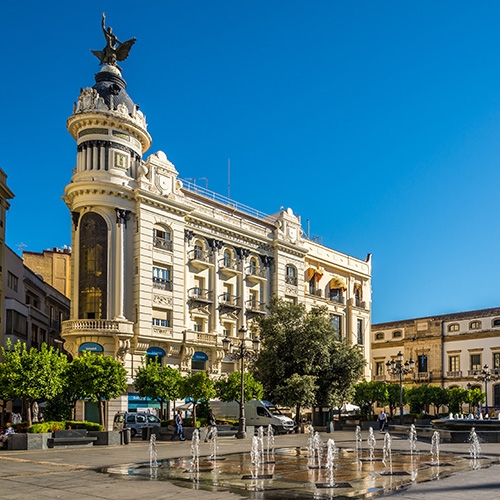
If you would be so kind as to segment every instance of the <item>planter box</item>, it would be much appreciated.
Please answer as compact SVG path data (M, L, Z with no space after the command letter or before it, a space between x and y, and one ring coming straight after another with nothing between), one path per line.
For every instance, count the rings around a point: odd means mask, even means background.
M120 431L88 431L87 434L90 437L95 437L98 439L94 442L94 446L112 445L112 446L121 444Z
M18 434L13 434L9 437L7 442L9 450L31 450L48 449L48 439L52 438L52 433L22 433Z

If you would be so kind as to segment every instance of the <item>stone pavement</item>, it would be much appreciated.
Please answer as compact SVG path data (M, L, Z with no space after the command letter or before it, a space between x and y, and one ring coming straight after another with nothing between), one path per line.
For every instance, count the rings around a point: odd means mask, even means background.
M0 451L0 498L12 500L31 498L38 499L68 498L72 500L95 499L101 500L114 499L126 500L149 499L187 499L226 500L248 498L248 495L223 491L194 490L177 486L167 481L135 479L125 475L118 476L99 473L98 468L127 463L149 462L149 442L134 439L130 445L41 450L37 451ZM489 500L500 500L500 444L482 444L482 455L496 456L496 464L484 469L461 472L439 480L410 485L407 489L385 494L398 500L469 500L480 496ZM158 442L158 459L163 459L190 456L190 442L177 442ZM238 452L246 452L250 450L251 439L220 438L219 443L219 455ZM276 447L307 447L307 435L295 434L275 437ZM354 447L354 431L335 431L334 434L322 434L323 441L333 437L338 448ZM468 445L442 443L441 450L468 455ZM407 440L393 437L393 450L408 450ZM429 452L430 443L419 442L419 451ZM200 443L202 456L210 453L208 444ZM378 448L383 446L377 432ZM368 434L363 431L363 440ZM265 500L265 494L258 497Z

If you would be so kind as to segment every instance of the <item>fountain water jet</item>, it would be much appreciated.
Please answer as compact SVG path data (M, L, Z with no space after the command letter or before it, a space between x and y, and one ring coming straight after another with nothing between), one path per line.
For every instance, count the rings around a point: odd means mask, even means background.
M439 466L440 443L440 435L439 431L434 431L433 436L432 434L431 447L432 465L435 465Z
M200 449L199 445L200 439L200 433L199 429L195 429L192 436L191 445L191 453L192 457L191 464L194 468L194 470L198 472L199 470L199 465Z
M156 468L158 467L157 456L157 451L156 434L152 433L150 439L149 447L150 467L152 468Z
M410 448L410 454L412 457L414 453L417 453L417 435L416 428L414 424L411 424L409 431L408 437Z
M376 440L373 429L371 426L369 429L369 434L367 440L367 442L369 450L369 455L370 461L374 461L374 452L376 444Z
M267 431L266 442L266 447L267 463L273 463L274 461L274 448L275 444L274 435L274 431L272 425L268 425Z

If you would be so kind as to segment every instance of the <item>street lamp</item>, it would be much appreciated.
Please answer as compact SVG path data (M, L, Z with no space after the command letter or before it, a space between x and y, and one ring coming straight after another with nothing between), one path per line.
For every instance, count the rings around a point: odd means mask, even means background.
M247 330L244 326L239 329L241 336L238 344L235 346L227 336L222 340L223 344L223 348L226 355L230 360L235 361L240 360L241 382L240 407L239 412L239 428L235 438L241 439L246 438L246 424L244 402L245 398L244 365L245 359L251 359L259 352L260 346L260 339L256 336L252 341L253 349L250 349L246 342L245 335Z
M403 375L413 372L415 366L415 362L411 357L409 361L403 362L403 355L401 351L397 355L397 360L393 359L386 363L388 373L392 375L399 375L400 397L400 425L404 425L403 404Z
M487 364L485 364L481 371L475 371L474 374L475 379L479 381L484 382L485 386L485 402L486 414L488 414L488 382L497 380L500 378L500 374L498 370L495 370L493 373Z

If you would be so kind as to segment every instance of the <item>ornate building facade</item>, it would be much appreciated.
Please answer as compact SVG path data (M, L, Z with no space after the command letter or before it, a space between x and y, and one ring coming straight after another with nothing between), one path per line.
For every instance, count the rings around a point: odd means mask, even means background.
M129 393L134 394L133 381L135 371L148 356L160 358L161 362L187 373L196 369L204 369L214 378L235 370L234 363L225 358L222 339L227 336L234 339L256 335L254 319L265 313L272 294L309 306L326 305L340 334L360 345L368 360L370 347L371 259L359 260L305 238L300 220L290 208L268 215L180 179L177 170L161 150L142 159L151 144L145 116L129 96L120 69L109 60L96 75L94 87L82 89L66 126L76 142L76 163L71 181L66 187L64 199L72 215L72 256L71 319L63 324L64 348L75 357L83 350L103 352L122 361L129 374ZM128 401L126 397L110 403L107 415L127 409Z
M500 307L478 310L376 324L372 325L372 372L374 380L398 383L399 379L387 373L386 362L396 359L398 352L402 352L405 360L413 359L415 363L415 370L404 377L404 385L423 384L432 384L447 388L456 387L478 387L487 392L489 407L495 406L500 410L500 380L495 379L486 385L474 375L481 371L486 364L493 373L500 370Z

